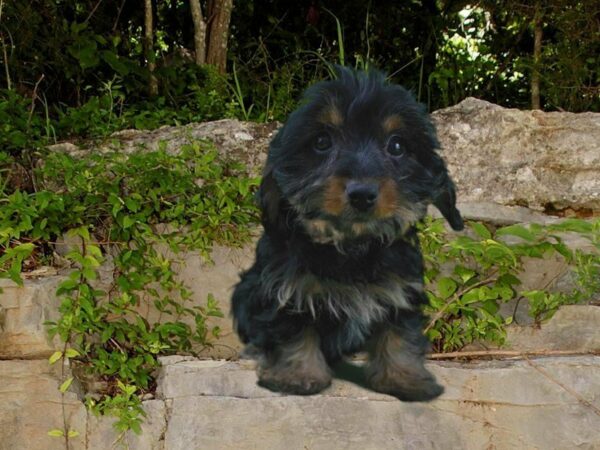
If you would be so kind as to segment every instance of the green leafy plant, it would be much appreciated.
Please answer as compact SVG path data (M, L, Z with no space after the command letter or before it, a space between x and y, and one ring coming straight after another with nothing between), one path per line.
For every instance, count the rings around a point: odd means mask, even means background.
M421 241L427 268L425 281L430 304L426 309L431 318L426 331L436 351L450 351L457 350L474 341L490 341L501 345L505 338L505 325L512 323L513 316L501 313L501 303L524 299L528 301L529 313L537 322L550 317L560 305L578 303L587 299L600 290L600 251L572 250L565 243L561 233L575 232L589 239L592 246L600 250L600 221L590 222L574 219L547 226L532 224L527 227L520 225L512 225L493 230L480 223L470 222L471 236L461 235L449 238L441 220L427 222L421 232ZM544 258L557 255L567 264L574 264L575 286L570 292L552 292L547 285L535 291L522 290L519 277L525 258Z
M128 429L139 430L140 397L154 388L154 372L158 367L158 355L179 352L193 352L208 345L220 329L208 325L207 318L223 316L215 299L211 295L204 306L190 306L191 290L178 277L179 254L196 251L208 260L213 243L236 245L248 239L250 227L258 218L253 196L258 180L248 176L241 165L219 159L216 149L206 142L190 142L173 155L163 147L155 151L91 153L79 158L58 152L48 154L36 175L40 189L31 193L18 190L3 194L0 212L0 267L5 268L2 274L20 283L24 260L52 253L52 245L65 231L79 243L63 257L74 268L56 290L61 302L59 320L48 324L50 335L59 335L66 348L52 356L51 362L69 359L77 372L90 375L102 381L105 387L87 402L101 412L114 413L118 419L115 426L121 431ZM114 265L112 285L107 293L98 288L98 272L103 262L110 259ZM148 307L157 311L159 318L153 321L143 313ZM70 431L66 425L62 433L53 433L68 440ZM67 377L61 388L68 389Z

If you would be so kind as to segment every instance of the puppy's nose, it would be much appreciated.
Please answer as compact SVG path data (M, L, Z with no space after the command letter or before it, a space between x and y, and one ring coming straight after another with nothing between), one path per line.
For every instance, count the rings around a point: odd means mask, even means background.
M366 212L373 208L377 200L378 192L378 185L373 183L349 182L346 187L346 191L350 204L356 209L362 212Z

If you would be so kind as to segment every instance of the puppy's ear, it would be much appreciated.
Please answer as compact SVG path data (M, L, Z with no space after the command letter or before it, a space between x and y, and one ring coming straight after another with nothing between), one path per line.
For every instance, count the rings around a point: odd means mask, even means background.
M435 192L433 193L432 202L438 209L454 230L459 231L464 228L463 220L456 206L456 191L455 186L449 175L445 164L441 157L436 154L434 158L434 176L436 177Z
M278 230L284 225L282 222L282 193L273 175L272 167L268 165L265 169L258 193L258 200L262 215L262 223L266 231L274 231Z

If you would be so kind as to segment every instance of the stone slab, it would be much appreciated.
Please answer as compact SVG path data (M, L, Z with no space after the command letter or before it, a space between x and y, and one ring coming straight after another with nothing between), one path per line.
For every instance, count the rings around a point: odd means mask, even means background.
M600 404L600 357L540 358L532 361L545 375L525 361L486 362L469 364L445 363L429 364L446 388L445 395L430 403L405 403L388 396L377 394L348 382L336 380L327 392L312 397L282 396L253 386L256 379L251 366L231 363L220 364L188 361L176 364L160 383L173 383L163 394L173 395L165 438L165 449L237 449L375 449L545 449L600 448L600 416L591 408L581 403L556 382L569 387L598 408ZM169 378L179 378L184 373L188 373L178 389ZM195 383L189 374L195 370L198 376ZM188 384L197 384L196 390L190 389ZM234 377L238 384L230 382Z
M0 286L2 290L0 297L0 359L21 358L45 358L62 346L58 336L51 340L48 336L47 329L43 322L57 320L60 302L54 294L58 285L63 278L59 276L52 276L31 280L27 280L22 287L18 286L10 280L0 279Z
M458 189L458 197L461 202L493 202L505 205L523 205L540 211L567 209L600 212L600 113L579 113L530 111L505 108L474 98L468 98L456 105L434 112L432 116L438 132L443 154Z
M551 319L544 323L541 327L533 326L512 326L507 328L507 342L503 348L522 351L551 350L590 352L600 352L600 306L592 305L565 305L560 308Z
M500 226L510 225L520 223L536 223L544 225L554 223L560 220L558 217L541 213L537 211L521 206L510 206L488 201L458 201L456 206L464 219L489 223ZM436 218L442 218L442 214L432 206L428 208L428 213Z
M165 402L158 400L148 400L143 403L143 408L146 415L141 425L141 433L138 435L131 431L124 434L118 433L113 426L114 418L110 417L98 417L88 412L87 445L87 450L104 450L125 448L129 450L164 450L164 435L166 431L167 422L166 407Z
M50 366L47 360L13 360L11 361L0 361L0 450L65 450L65 440L60 437L52 437L47 434L51 429L63 429L64 425L61 395L59 391L60 381L60 367ZM65 416L69 429L79 432L79 436L71 438L69 450L85 449L86 425L86 410L78 395L71 391L66 391L64 400Z

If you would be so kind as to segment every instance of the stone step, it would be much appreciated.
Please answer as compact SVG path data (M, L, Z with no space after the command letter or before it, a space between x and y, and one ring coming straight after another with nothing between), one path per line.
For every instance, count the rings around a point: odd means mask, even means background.
M336 379L329 389L318 395L305 397L281 395L257 386L253 363L246 361L234 362L175 357L163 358L156 399L143 402L147 416L139 436L129 432L119 438L108 418L98 418L86 412L73 393L67 393L67 416L72 428L81 434L71 439L71 449L106 450L118 447L123 442L131 450L240 450L421 449L593 449L600 448L600 356L578 356L465 363L435 362L428 365L447 390L441 397L431 403L406 403L389 396L375 393L350 381ZM47 436L48 429L61 427L62 415L56 370L48 368L44 361L0 361L0 450L44 450L65 449L63 440Z
M430 403L403 403L392 397L375 393L347 381L335 380L331 388L319 395L309 397L283 396L258 387L252 365L246 362L190 361L166 361L160 378L158 395L167 402L170 413L165 438L165 449L205 448L210 449L413 449L478 449L487 448L504 449L527 448L551 449L600 448L600 357L549 358L526 361L498 361L467 364L451 363L433 363L429 365L447 391L438 399ZM560 384L572 389L597 409L583 404Z

